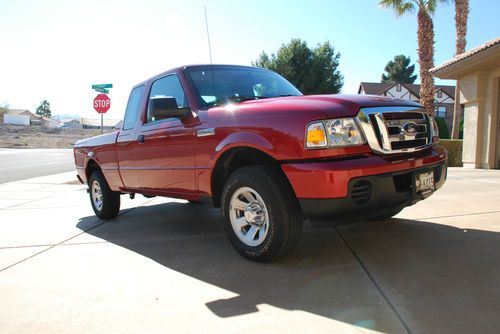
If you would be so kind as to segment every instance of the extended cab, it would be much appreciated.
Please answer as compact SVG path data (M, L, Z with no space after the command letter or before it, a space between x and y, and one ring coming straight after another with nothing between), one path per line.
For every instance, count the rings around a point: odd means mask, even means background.
M418 103L375 96L353 96L331 95L303 96L294 86L274 72L252 67L218 65L198 65L172 69L135 86L131 91L121 131L82 140L75 144L74 153L79 179L89 186L90 201L97 216L103 219L112 219L118 215L121 194L174 197L194 202L209 202L216 207L221 207L229 240L239 253L248 258L259 261L271 261L289 252L297 244L305 218L341 221L360 219L385 219L429 196L444 184L447 171L447 153L438 143L438 134L434 120Z

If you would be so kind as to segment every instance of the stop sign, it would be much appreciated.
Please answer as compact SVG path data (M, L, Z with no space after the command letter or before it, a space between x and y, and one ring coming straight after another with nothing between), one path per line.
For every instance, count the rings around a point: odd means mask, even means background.
M99 113L106 113L110 108L111 102L109 97L105 94L98 94L94 99L94 109Z

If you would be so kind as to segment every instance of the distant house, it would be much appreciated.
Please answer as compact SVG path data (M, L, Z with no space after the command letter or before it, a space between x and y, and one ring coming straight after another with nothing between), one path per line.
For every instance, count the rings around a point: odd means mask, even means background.
M15 125L19 125L26 126L30 125L31 121L29 116L23 115L19 115L4 113L3 118L3 122L4 124Z
M67 118L69 119L60 119L59 121L62 126L62 127L66 128L75 129L81 129L82 127L80 120L72 118L71 119Z
M31 124L36 125L42 124L40 117L32 113L28 110L22 109L6 109L4 116L4 124L21 125L26 126Z
M20 116L28 116L31 120L35 120L38 119L38 116L37 116L28 110L24 109L7 109L7 110L6 114Z
M369 82L362 82L359 87L358 94L364 94L386 96L394 98L419 102L420 98L420 85L403 83L399 84L373 83ZM438 117L444 118L450 130L452 125L454 108L455 86L435 85L435 93L434 97L435 109L435 116Z
M82 118L82 127L85 129L100 129L101 127L101 120L99 119L94 119ZM103 128L105 129L109 129L109 130L117 128L117 126L121 125L122 120L110 119L104 119L103 122Z
M50 128L56 128L59 126L59 122L56 120L35 114L34 114L28 110L22 109L7 109L4 118L4 124L31 125L39 125L44 126Z
M49 128L54 129L59 127L60 126L60 122L54 119L48 118L44 116L41 116L42 125Z

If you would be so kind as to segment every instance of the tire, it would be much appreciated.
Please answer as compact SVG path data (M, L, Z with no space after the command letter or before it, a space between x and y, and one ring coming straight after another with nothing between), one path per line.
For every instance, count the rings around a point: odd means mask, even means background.
M293 191L286 181L283 175L265 166L247 167L236 170L229 178L224 187L221 200L222 212L226 234L234 248L244 257L259 262L268 262L273 261L287 254L297 245L302 229L302 224L304 219L297 200L294 195Z
M101 171L97 170L92 173L89 182L89 196L92 207L97 217L104 220L114 218L118 215L120 208L120 193L111 190Z

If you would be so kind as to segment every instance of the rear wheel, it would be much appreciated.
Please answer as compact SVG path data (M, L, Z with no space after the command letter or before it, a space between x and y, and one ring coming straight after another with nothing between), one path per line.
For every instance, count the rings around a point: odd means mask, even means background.
M296 245L301 234L303 218L298 203L289 186L280 174L269 168L262 166L257 167L244 167L234 172L227 181L222 194L222 210L225 221L225 229L229 239L235 249L243 256L249 259L262 262L272 261L290 252Z
M114 218L118 215L120 207L120 193L111 190L101 171L97 170L92 173L89 182L89 194L92 207L97 217L104 219L110 219Z

